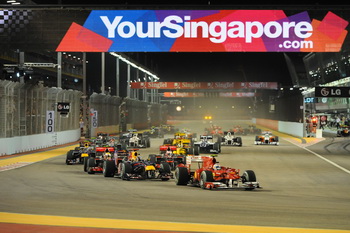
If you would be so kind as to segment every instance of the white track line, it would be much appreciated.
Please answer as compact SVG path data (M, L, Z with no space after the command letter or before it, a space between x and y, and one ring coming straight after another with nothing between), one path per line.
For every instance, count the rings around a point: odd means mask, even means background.
M287 139L283 139L305 150L313 154L319 158L338 168L341 170L342 170L347 173L350 174L350 170L347 169L341 166L326 158L320 155L315 152L314 152L307 148L299 145L300 144L297 144Z

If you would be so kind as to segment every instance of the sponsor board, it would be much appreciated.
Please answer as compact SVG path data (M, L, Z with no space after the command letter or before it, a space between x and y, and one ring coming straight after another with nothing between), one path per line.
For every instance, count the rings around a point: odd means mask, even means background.
M350 97L350 87L315 87L315 97Z
M311 19L307 11L302 12L289 16L282 10L92 10L90 14L83 25L73 22L55 51L100 52L227 52L231 51L240 52L339 52L346 37L348 22L332 12L328 12L322 20L316 19Z
M277 82L131 82L131 89L270 89L275 90L279 87Z
M250 97L258 96L258 94L253 92L164 92L163 95L163 97L170 98L186 98L205 97Z

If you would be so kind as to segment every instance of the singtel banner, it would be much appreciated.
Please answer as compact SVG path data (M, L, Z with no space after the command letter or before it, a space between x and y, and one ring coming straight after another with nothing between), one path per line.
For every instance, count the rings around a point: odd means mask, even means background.
M130 84L132 89L272 89L274 90L278 88L277 82L134 82Z
M340 50L347 34L346 28L348 24L346 20L331 12L326 13L322 19L311 19L307 11L288 16L283 10L93 10L88 17L83 25L73 22L57 48L57 51L132 52L223 52L227 51L276 52L336 52Z
M252 92L220 92L218 93L212 92L169 92L164 92L164 97L169 98L186 98L205 97L230 97L228 98L251 97L258 96L256 93Z

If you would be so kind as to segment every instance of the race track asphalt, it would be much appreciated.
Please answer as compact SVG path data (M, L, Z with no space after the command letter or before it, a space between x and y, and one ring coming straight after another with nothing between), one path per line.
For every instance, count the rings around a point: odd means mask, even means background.
M65 154L73 145L30 154L4 158L0 159L0 232L119 232L123 233L146 232L235 232L239 233L266 232L313 232L317 233L350 232L350 143L348 138L300 139L276 132L280 139L280 145L253 145L255 135L243 136L243 147L223 147L222 152L217 159L221 165L237 168L241 170L254 170L262 188L253 191L231 190L211 191L189 186L176 186L173 180L164 182L157 180L139 180L125 181L118 178L106 178L101 174L90 175L84 172L81 164L65 165ZM203 122L179 122L179 128L188 128L200 135L206 126ZM140 150L142 157L147 158L148 154L156 153L163 139L152 139L150 148ZM234 125L245 123L223 121L216 123L224 128L230 128Z

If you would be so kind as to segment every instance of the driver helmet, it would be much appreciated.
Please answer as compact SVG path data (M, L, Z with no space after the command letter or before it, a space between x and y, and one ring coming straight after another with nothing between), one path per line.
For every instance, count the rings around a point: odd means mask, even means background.
M132 152L131 155L131 161L137 161L138 156L137 152Z
M219 164L215 164L213 167L214 170L221 170L221 166Z

